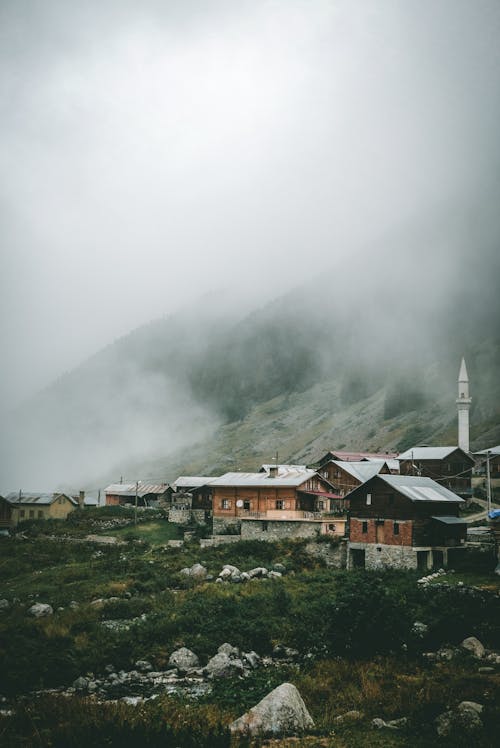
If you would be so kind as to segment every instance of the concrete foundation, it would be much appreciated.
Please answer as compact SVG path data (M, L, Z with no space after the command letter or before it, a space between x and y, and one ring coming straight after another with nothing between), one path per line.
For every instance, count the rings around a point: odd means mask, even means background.
M448 552L462 551L462 548L436 547L417 547L376 544L348 543L347 558L347 569L352 569L358 567L369 569L382 569L386 568L399 569L418 569L425 571L435 568L448 568Z

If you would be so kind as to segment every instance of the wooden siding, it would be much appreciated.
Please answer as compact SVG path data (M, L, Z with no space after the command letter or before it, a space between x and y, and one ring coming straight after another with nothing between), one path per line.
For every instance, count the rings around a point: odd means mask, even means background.
M401 475L411 475L416 476L429 477L459 495L469 495L471 492L471 483L473 466L473 460L460 450L458 449L442 460L400 460L400 471Z

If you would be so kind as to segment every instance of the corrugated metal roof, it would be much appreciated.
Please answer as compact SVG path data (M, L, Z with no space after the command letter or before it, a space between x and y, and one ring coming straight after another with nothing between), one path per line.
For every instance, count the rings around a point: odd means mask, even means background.
M449 446L445 447L415 447L400 454L397 459L400 460L439 460L444 459L455 451L460 448L457 446Z
M315 470L310 469L302 470L290 469L283 472L276 477L270 477L268 473L256 473L230 472L212 480L210 485L215 486L227 487L240 486L255 486L270 487L277 486L288 487L296 487L301 485L307 480L317 474Z
M379 474L376 477L406 496L412 501L437 502L448 502L463 503L464 500L445 487L427 477L400 476Z
M474 453L474 454L479 455L484 455L486 456L488 452L492 455L499 455L500 453L500 445L497 445L497 446L475 452Z
M209 477L207 476L179 476L176 480L172 485L176 488L183 487L181 488L194 487L200 487L208 484L214 480L214 476Z
M105 493L120 496L135 496L136 490L136 483L117 483L115 484L111 484L104 489ZM150 494L162 495L167 489L169 484L147 484L140 482L138 484L137 495L141 497Z
M297 470L303 470L301 471L307 470L307 466L305 465L278 464L278 475L281 469L286 470L292 469ZM269 472L271 468L275 468L277 464L273 463L271 464L263 464L259 472Z
M343 470L362 483L365 482L378 473L382 468L384 463L376 461L354 462L335 460L330 461L338 467L338 468ZM335 479L333 479L333 483L335 483Z
M46 492L22 492L20 496L18 492L11 492L5 497L8 502L12 504L26 504L49 505L62 495L75 505L78 504L77 500L61 492L50 493Z
M367 458L367 461L376 463L377 462L381 462L387 464L390 471L399 472L400 468L400 464L397 458L393 458Z
M352 461L357 462L363 459L389 459L397 457L397 453L376 453L348 451L330 450L329 453L333 455L338 459L344 461Z

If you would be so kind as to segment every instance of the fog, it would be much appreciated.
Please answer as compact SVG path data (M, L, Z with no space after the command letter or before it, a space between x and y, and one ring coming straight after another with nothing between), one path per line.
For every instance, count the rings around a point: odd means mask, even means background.
M325 1L166 2L7 0L0 5L0 283L2 367L0 413L10 411L112 341L151 320L193 309L202 317L211 306L224 311L214 324L227 323L319 275L331 276L332 295L340 287L389 286L392 279L402 278L425 298L445 299L465 286L464 269L495 257L499 237L500 5L494 0ZM135 442L145 451L158 434L146 425L137 426ZM144 378L140 403L153 403L156 384ZM377 312L397 332L395 305ZM175 417L160 440L175 439L179 429ZM48 471L43 480L58 482L55 473ZM207 420L214 415L198 402Z

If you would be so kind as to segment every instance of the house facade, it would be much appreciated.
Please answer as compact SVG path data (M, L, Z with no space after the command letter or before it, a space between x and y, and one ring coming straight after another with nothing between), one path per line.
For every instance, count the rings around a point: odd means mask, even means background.
M445 447L430 447L424 446L409 449L398 456L401 475L428 477L464 498L469 498L472 494L472 471L474 467L474 459L457 446Z
M467 525L459 516L459 506L465 501L445 487L426 477L377 475L349 494L350 500L347 567L420 569L425 570L435 567L447 567L449 555L465 548Z
M261 536L270 537L312 536L322 533L343 534L346 518L341 515L332 516L339 498L329 483L315 471L301 466L281 466L270 466L260 473L228 473L212 480L214 534L228 531L229 527L241 531L242 538Z
M22 521L31 520L60 519L66 519L69 513L75 510L78 506L78 500L63 493L52 493L20 492L8 494L4 499L0 499L0 528L15 527Z
M390 474L390 469L384 461L350 461L330 460L322 465L318 472L323 477L327 479L334 487L336 492L340 497L344 497L358 486L362 484L375 475L380 473L385 474ZM348 509L348 500L342 498L343 509Z

